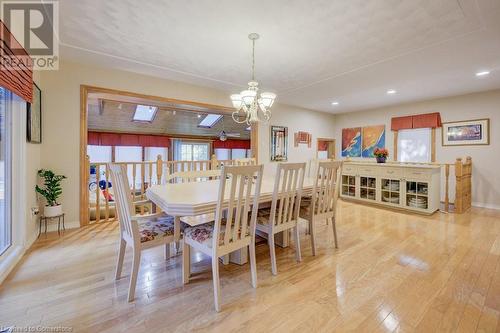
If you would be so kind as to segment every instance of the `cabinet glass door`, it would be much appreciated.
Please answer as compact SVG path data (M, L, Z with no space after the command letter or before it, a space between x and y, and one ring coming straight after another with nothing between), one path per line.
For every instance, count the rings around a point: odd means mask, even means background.
M376 201L376 178L372 177L367 177L361 176L360 179L360 198L365 199Z
M356 193L356 176L344 175L342 177L342 194L348 196L355 197Z
M401 201L400 200L400 180L388 179L382 179L382 201L385 202L397 205L399 205Z
M424 182L410 181L406 181L406 206L414 208L424 209L428 209L428 191L429 187L428 183Z

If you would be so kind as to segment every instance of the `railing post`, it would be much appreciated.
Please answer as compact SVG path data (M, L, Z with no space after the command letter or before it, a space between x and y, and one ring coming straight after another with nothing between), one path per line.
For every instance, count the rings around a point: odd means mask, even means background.
M84 191L81 205L84 205L81 208L83 212L83 221L81 222L81 226L90 224L90 211L89 192L89 188L90 166L90 159L89 155L86 155L84 160L85 166L84 164L85 172L83 181L84 183L84 187L85 191Z
M218 163L217 158L215 154L212 154L211 159L211 168L212 170L216 170L218 167Z
M450 165L446 163L445 168L445 208L445 212L449 213L449 183Z
M463 211L463 186L462 182L463 168L462 160L461 158L457 158L455 164L456 187L455 198L455 212L458 213L462 213Z
M156 164L157 180L157 184L160 185L161 183L162 176L163 172L163 167L162 156L159 154L157 157Z

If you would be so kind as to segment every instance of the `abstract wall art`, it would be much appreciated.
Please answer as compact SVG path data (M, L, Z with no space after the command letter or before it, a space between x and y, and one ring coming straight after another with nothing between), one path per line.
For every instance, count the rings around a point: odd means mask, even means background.
M354 128L346 128L342 129L342 151L341 153L342 157L361 157L361 127Z
M385 125L380 125L376 126L371 126L363 127L362 132L362 157L366 157L369 158L374 157L373 153L376 148L385 148Z

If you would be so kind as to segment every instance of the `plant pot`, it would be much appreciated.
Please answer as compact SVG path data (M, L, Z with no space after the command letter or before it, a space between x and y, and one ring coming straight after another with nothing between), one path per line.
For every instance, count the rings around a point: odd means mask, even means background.
M56 206L45 206L44 211L44 216L47 217L53 217L57 216L62 215L63 211L62 209L62 205L58 205Z
M377 163L385 163L386 161L386 157L376 157Z

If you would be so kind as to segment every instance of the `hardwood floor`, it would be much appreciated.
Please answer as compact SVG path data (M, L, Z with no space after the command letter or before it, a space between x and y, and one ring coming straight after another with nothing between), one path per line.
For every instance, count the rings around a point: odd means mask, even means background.
M216 313L213 307L210 259L193 253L193 279L187 286L182 285L181 256L164 261L162 248L145 251L140 268L135 302L127 303L127 292L131 263L131 254L128 248L122 280L114 282L115 263L118 247L118 225L114 223L99 224L68 232L62 237L52 234L37 241L29 252L0 288L0 325L66 326L73 327L73 332L153 332L190 331L321 332L340 331L500 332L500 211L473 208L469 213L458 215L436 213L431 218L341 202L338 215L339 250L334 250L331 226L318 225L317 256L312 258L309 237L301 229L302 263L296 263L293 247L277 250L279 274L272 277L268 249L265 243L257 245L258 289L251 288L249 266L220 265L222 312Z

